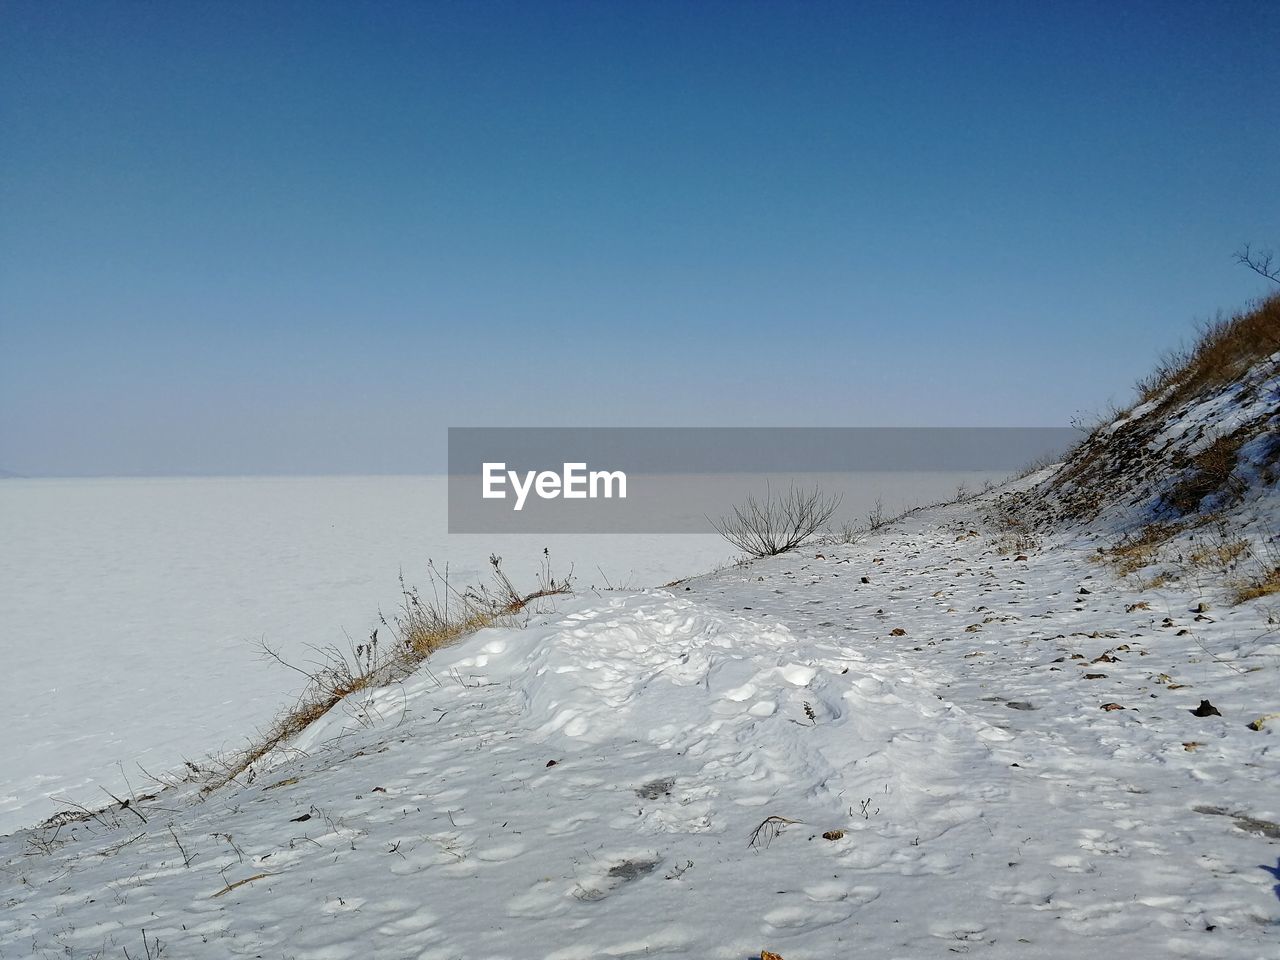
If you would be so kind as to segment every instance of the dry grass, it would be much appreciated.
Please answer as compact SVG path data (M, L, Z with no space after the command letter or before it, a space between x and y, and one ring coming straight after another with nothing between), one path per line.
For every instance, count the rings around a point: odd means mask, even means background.
M1255 363L1280 349L1280 293L1260 301L1251 309L1228 318L1221 317L1202 325L1198 339L1190 348L1169 353L1157 365L1156 369L1137 384L1140 399L1145 403L1171 391L1161 404L1179 403L1196 395L1205 389L1223 385L1237 379Z
M1239 603L1280 592L1280 548L1274 534L1251 538L1242 535L1239 518L1226 513L1214 513L1171 523L1153 523L1124 538L1112 549L1099 548L1097 559L1112 566L1119 575L1129 575L1148 569L1159 562L1161 566L1139 584L1139 590L1149 590L1180 582L1189 576L1204 587L1203 574L1207 572L1212 582L1228 586L1232 602ZM1173 544L1182 534L1190 534L1189 539Z
M1237 585L1234 591L1234 599L1237 604L1280 593L1280 565L1272 568L1261 576L1253 580Z
M381 687L407 676L433 653L487 627L511 624L519 614L529 612L537 599L570 593L571 575L559 581L553 575L546 550L536 589L529 593L520 593L501 567L501 557L490 556L492 584L458 589L450 584L447 567L442 575L430 562L428 566L431 596L425 600L417 588L408 586L401 575L401 605L390 619L380 614L381 627L374 630L366 642L350 643L346 651L334 646L313 649L316 658L303 664L290 663L277 651L263 644L264 657L304 676L307 684L298 699L241 751L221 758L217 771L202 790L206 793L243 776L252 783L255 763L288 742L353 693ZM378 635L385 629L390 639Z
M1263 427L1262 423L1255 423L1221 437L1192 459L1189 471L1164 494L1164 500L1180 514L1185 515L1196 512L1206 497L1217 495L1225 497L1228 502L1238 500L1246 490L1245 484L1235 475L1241 447L1256 436Z
M1250 577L1239 577L1233 585L1233 598L1237 604L1280 593L1280 539L1277 535L1274 527L1269 524L1263 524L1260 531L1263 536L1247 544L1242 565L1256 572Z
M1175 579L1172 574L1166 571L1161 571L1152 577L1142 581L1138 585L1138 590L1142 592L1159 589L1173 583Z
M1236 563L1249 552L1249 543L1240 537L1233 539L1224 539L1209 543L1200 543L1189 552L1187 559L1192 566L1214 570L1224 570Z
M1280 350L1280 294L1273 295L1232 317L1204 324L1193 346L1167 355L1138 387L1141 402L1154 404L1144 415L1092 430L1067 456L1064 465L1037 495L1054 494L1053 516L1045 516L1046 521L1089 521L1107 505L1150 489L1152 479L1179 470L1179 477L1163 498L1165 506L1183 516L1191 514L1212 494L1224 495L1227 503L1238 498L1241 488L1236 462L1241 446L1258 436L1267 425L1258 419L1190 460L1155 450L1152 445L1164 422L1187 411L1196 399L1233 384L1240 384L1240 402L1254 401L1263 377L1245 375ZM1273 481L1280 473L1280 443L1274 444L1258 464L1264 480Z
M1019 529L1019 530L1002 533L995 541L995 551L998 556L1021 555L1029 554L1038 551L1041 545L1040 540L1027 531Z
M1100 559L1112 565L1120 575L1128 575L1150 566L1157 558L1161 547L1174 537L1181 530L1177 525L1164 523L1152 523L1125 538L1115 546L1109 549L1099 548Z
M401 576L402 603L399 611L390 623L383 616L380 621L389 628L414 665L437 650L487 626L503 621L524 611L537 599L569 593L572 575L557 581L552 572L548 553L544 550L543 563L536 590L522 595L503 571L500 557L490 556L492 585L469 587L461 592L451 588L447 568L443 575L437 573L433 565L428 564L433 596L425 602L418 590L407 586Z

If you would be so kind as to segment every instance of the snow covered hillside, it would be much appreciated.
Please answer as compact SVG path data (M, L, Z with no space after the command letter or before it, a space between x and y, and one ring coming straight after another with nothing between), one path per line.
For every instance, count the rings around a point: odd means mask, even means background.
M193 782L137 783L108 809L70 813L0 840L0 957L507 958L924 958L960 954L995 958L1182 957L1258 960L1280 956L1280 461L1280 353L1273 347L1280 297L1254 313L1217 328L1187 359L1160 372L1143 403L1093 433L1064 463L980 498L912 513L854 544L810 546L652 591L586 592L541 611L526 628L486 629L439 653L401 683L350 695L299 736L217 790Z
M1098 538L1100 553L1122 573L1140 575L1153 585L1173 581L1213 587L1226 584L1234 599L1251 599L1280 593L1280 298L1277 294L1236 317L1211 325L1191 349L1164 361L1144 386L1142 401L1087 436L1059 470L1048 471L1043 481L1001 500L1007 522L1029 532L1063 529L1065 524L1089 531Z
M0 840L0 956L118 956L223 957L595 958L652 956L745 958L932 957L955 953L996 957L1273 957L1280 951L1280 782L1277 723L1247 724L1279 707L1280 647L1262 602L1194 610L1201 598L1184 587L1140 588L1097 564L1093 539L1068 531L1030 543L981 518L996 513L988 500L920 512L853 546L811 548L733 568L665 590L575 597L524 630L487 630L438 655L411 679L334 710L252 779L197 799L191 787L135 790L157 795Z

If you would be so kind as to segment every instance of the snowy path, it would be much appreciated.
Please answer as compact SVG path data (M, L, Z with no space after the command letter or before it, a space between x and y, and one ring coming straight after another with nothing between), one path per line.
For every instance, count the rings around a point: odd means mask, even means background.
M1255 733L1244 724L1277 706L1280 647L1255 606L1189 613L1194 597L1165 590L1138 594L1089 561L1090 543L1051 544L1021 560L997 552L968 505L919 514L856 546L804 550L645 594L578 597L528 630L489 630L434 658L428 672L328 716L252 784L220 790L198 805L167 793L132 810L0 840L0 957L140 955L143 930L167 944L164 957L452 958L755 957L763 947L787 957L1079 957L1098 951L1129 957L1274 957L1280 953L1280 774L1274 728ZM1199 719L1189 710L1207 697L1223 714Z

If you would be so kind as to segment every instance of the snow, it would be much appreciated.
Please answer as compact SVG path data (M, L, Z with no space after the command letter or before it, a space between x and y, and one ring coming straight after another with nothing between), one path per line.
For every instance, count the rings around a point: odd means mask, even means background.
M397 576L426 589L429 559L458 586L487 581L491 552L504 558L504 569L520 587L532 588L547 547L557 577L574 571L578 586L648 587L714 568L732 559L733 550L717 535L448 535L444 477L223 477L201 478L5 479L0 488L0 622L10 653L0 677L6 736L0 746L0 833L26 826L67 808L62 799L93 805L125 790L145 769L156 775L215 752L235 750L298 692L298 675L261 661L259 643L265 640L295 662L308 660L311 648L363 640L400 601ZM888 509L941 499L963 481L976 490L990 474L882 475L845 506L859 520L882 492Z
M671 588L619 593L586 591L541 612L526 629L488 629L441 653L405 682L346 701L246 777L199 800L181 785L134 806L0 840L4 903L0 956L140 955L143 935L163 941L166 956L503 958L700 957L930 957L958 953L995 957L1264 958L1280 953L1280 811L1275 722L1255 732L1246 723L1276 709L1278 651L1263 603L1232 607L1184 587L1142 591L1091 560L1097 542L1082 534L1052 536L1017 557L975 502L918 513L855 545L813 547L717 572ZM1203 698L1222 715L1192 715Z
M297 675L261 661L257 644L264 639L298 661L308 656L308 647L363 640L376 625L379 608L391 612L399 601L397 576L425 587L428 558L448 567L453 584L486 580L490 552L497 552L517 585L532 585L546 545L557 576L575 564L580 583L647 586L725 563L733 551L718 536L548 537L447 536L443 477L276 478L5 479L0 485L0 620L8 653L0 681L6 732L0 749L0 834L66 809L51 796L95 805L140 776L137 763L157 774L219 750L234 749L289 701L299 686Z

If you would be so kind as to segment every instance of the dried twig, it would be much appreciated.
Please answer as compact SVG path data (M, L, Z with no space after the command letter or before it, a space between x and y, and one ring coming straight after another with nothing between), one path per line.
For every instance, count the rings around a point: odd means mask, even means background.
M171 824L168 827L168 831L179 849L184 861L184 866L189 867L194 858L188 854L178 838Z
M162 955L164 948L164 944L156 937L149 942L144 927L142 930L142 938L145 954L145 960L158 960ZM126 946L123 950L126 960L133 960Z
M138 810L134 807L132 800L123 800L104 787L99 788L116 802L121 810L128 810L140 818L143 823L147 823L147 818Z
M269 873L259 873L244 879L229 883L222 889L211 895L211 898L217 898L237 888L266 877L274 875Z
M762 849L767 848L774 838L780 834L786 825L798 824L802 821L792 819L776 815L771 815L763 820L752 833L748 845L750 849Z

